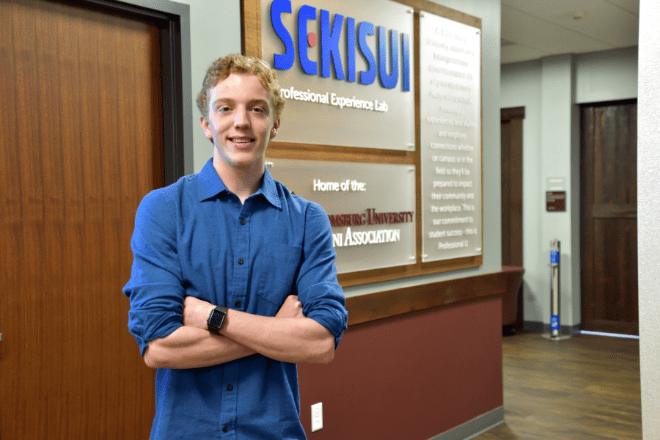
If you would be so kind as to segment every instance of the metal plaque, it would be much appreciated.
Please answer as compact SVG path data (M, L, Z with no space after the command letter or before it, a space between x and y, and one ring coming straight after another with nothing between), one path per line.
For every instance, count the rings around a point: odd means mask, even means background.
M411 165L378 164L314 161L283 159L267 159L270 174L298 196L320 204L329 216L332 227L333 244L337 253L336 265L338 274L412 264L416 263L415 192L415 167Z

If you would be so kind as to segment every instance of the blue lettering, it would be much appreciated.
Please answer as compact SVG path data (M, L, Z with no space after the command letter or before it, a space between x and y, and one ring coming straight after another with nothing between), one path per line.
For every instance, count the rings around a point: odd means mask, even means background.
M325 10L321 10L321 75L324 77L330 77L330 63L329 57L332 58L335 73L337 80L344 80L344 74L339 51L339 41L344 18L341 14L336 14L333 22L332 31L330 31L330 23L329 12Z
M402 91L410 92L410 65L411 61L410 38L408 34L401 33L401 67L399 67L399 31L390 29L389 51L387 45L387 29L379 25L376 40L378 62L372 49L374 40L368 37L375 35L374 23L362 22L357 26L354 18L346 16L346 46L340 50L339 43L343 32L344 16L336 13L331 24L330 11L321 9L319 18L320 36L320 47L317 53L320 57L320 69L317 61L309 60L309 46L316 46L316 35L308 32L308 20L317 20L317 8L303 4L298 11L298 58L303 72L309 75L331 76L331 62L337 80L344 80L355 83L358 78L360 84L369 85L374 83L377 76L383 88L393 89L397 86L401 70ZM291 0L272 0L270 16L274 32L284 45L284 54L274 54L273 64L276 69L287 70L292 68L296 58L294 42L290 33L283 24L282 13L292 14ZM356 75L356 54L358 48L368 67ZM346 71L344 70L342 52L346 49ZM388 64L390 71L388 75Z
M298 36L299 58L302 69L306 74L313 75L317 75L318 73L317 62L310 61L308 57L307 23L308 20L316 20L316 8L306 5L302 5L299 11L298 18Z
M378 42L379 52L379 76L381 84L386 88L391 89L395 88L398 81L399 68L398 63L398 31L394 30L390 30L390 57L388 57L387 55L386 28L379 26ZM390 58L391 74L387 74L387 59Z
M293 65L295 57L295 51L292 38L288 31L284 26L281 19L281 13L292 13L292 8L290 0L273 0L271 7L271 21L274 31L283 43L285 47L285 51L284 55L274 54L274 68L282 70L289 70Z
M367 85L371 84L375 81L376 75L376 64L374 56L366 41L366 35L374 35L374 24L367 22L361 22L358 28L358 39L360 50L365 58L369 66L367 71L360 71L360 83Z
M402 85L403 91L410 91L410 58L409 37L406 33L402 33L402 58L403 70Z
M347 80L350 82L356 82L356 77L355 44L356 40L355 29L355 19L347 16L347 66L348 70L347 75Z

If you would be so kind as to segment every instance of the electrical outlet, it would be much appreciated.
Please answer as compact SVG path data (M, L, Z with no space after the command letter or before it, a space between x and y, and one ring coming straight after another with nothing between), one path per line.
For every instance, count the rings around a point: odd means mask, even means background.
M322 403L321 402L311 405L311 431L314 432L319 430L323 428L323 414Z

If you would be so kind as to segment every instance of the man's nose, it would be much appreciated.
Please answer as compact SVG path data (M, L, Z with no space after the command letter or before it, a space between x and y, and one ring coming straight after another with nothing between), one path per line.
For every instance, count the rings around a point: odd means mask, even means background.
M249 126L249 120L247 112L247 109L238 109L235 113L235 118L234 123L235 127L245 127Z

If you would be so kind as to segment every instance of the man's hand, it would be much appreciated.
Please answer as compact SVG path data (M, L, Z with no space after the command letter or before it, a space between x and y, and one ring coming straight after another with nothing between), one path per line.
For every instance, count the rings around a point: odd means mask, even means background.
M283 304L280 308L275 317L282 318L304 318L302 311L302 303L298 299L297 295L289 295L285 300Z
M331 361L334 355L335 347L335 337L329 330L315 320L304 316L302 304L295 295L289 295L285 300L274 317L259 316L229 309L225 323L220 334L266 357L284 362L296 363L305 362L326 363Z
M196 327L204 330L208 330L207 321L212 311L215 307L215 305L192 296L187 296L184 300L184 307L182 313L182 322L184 326Z

